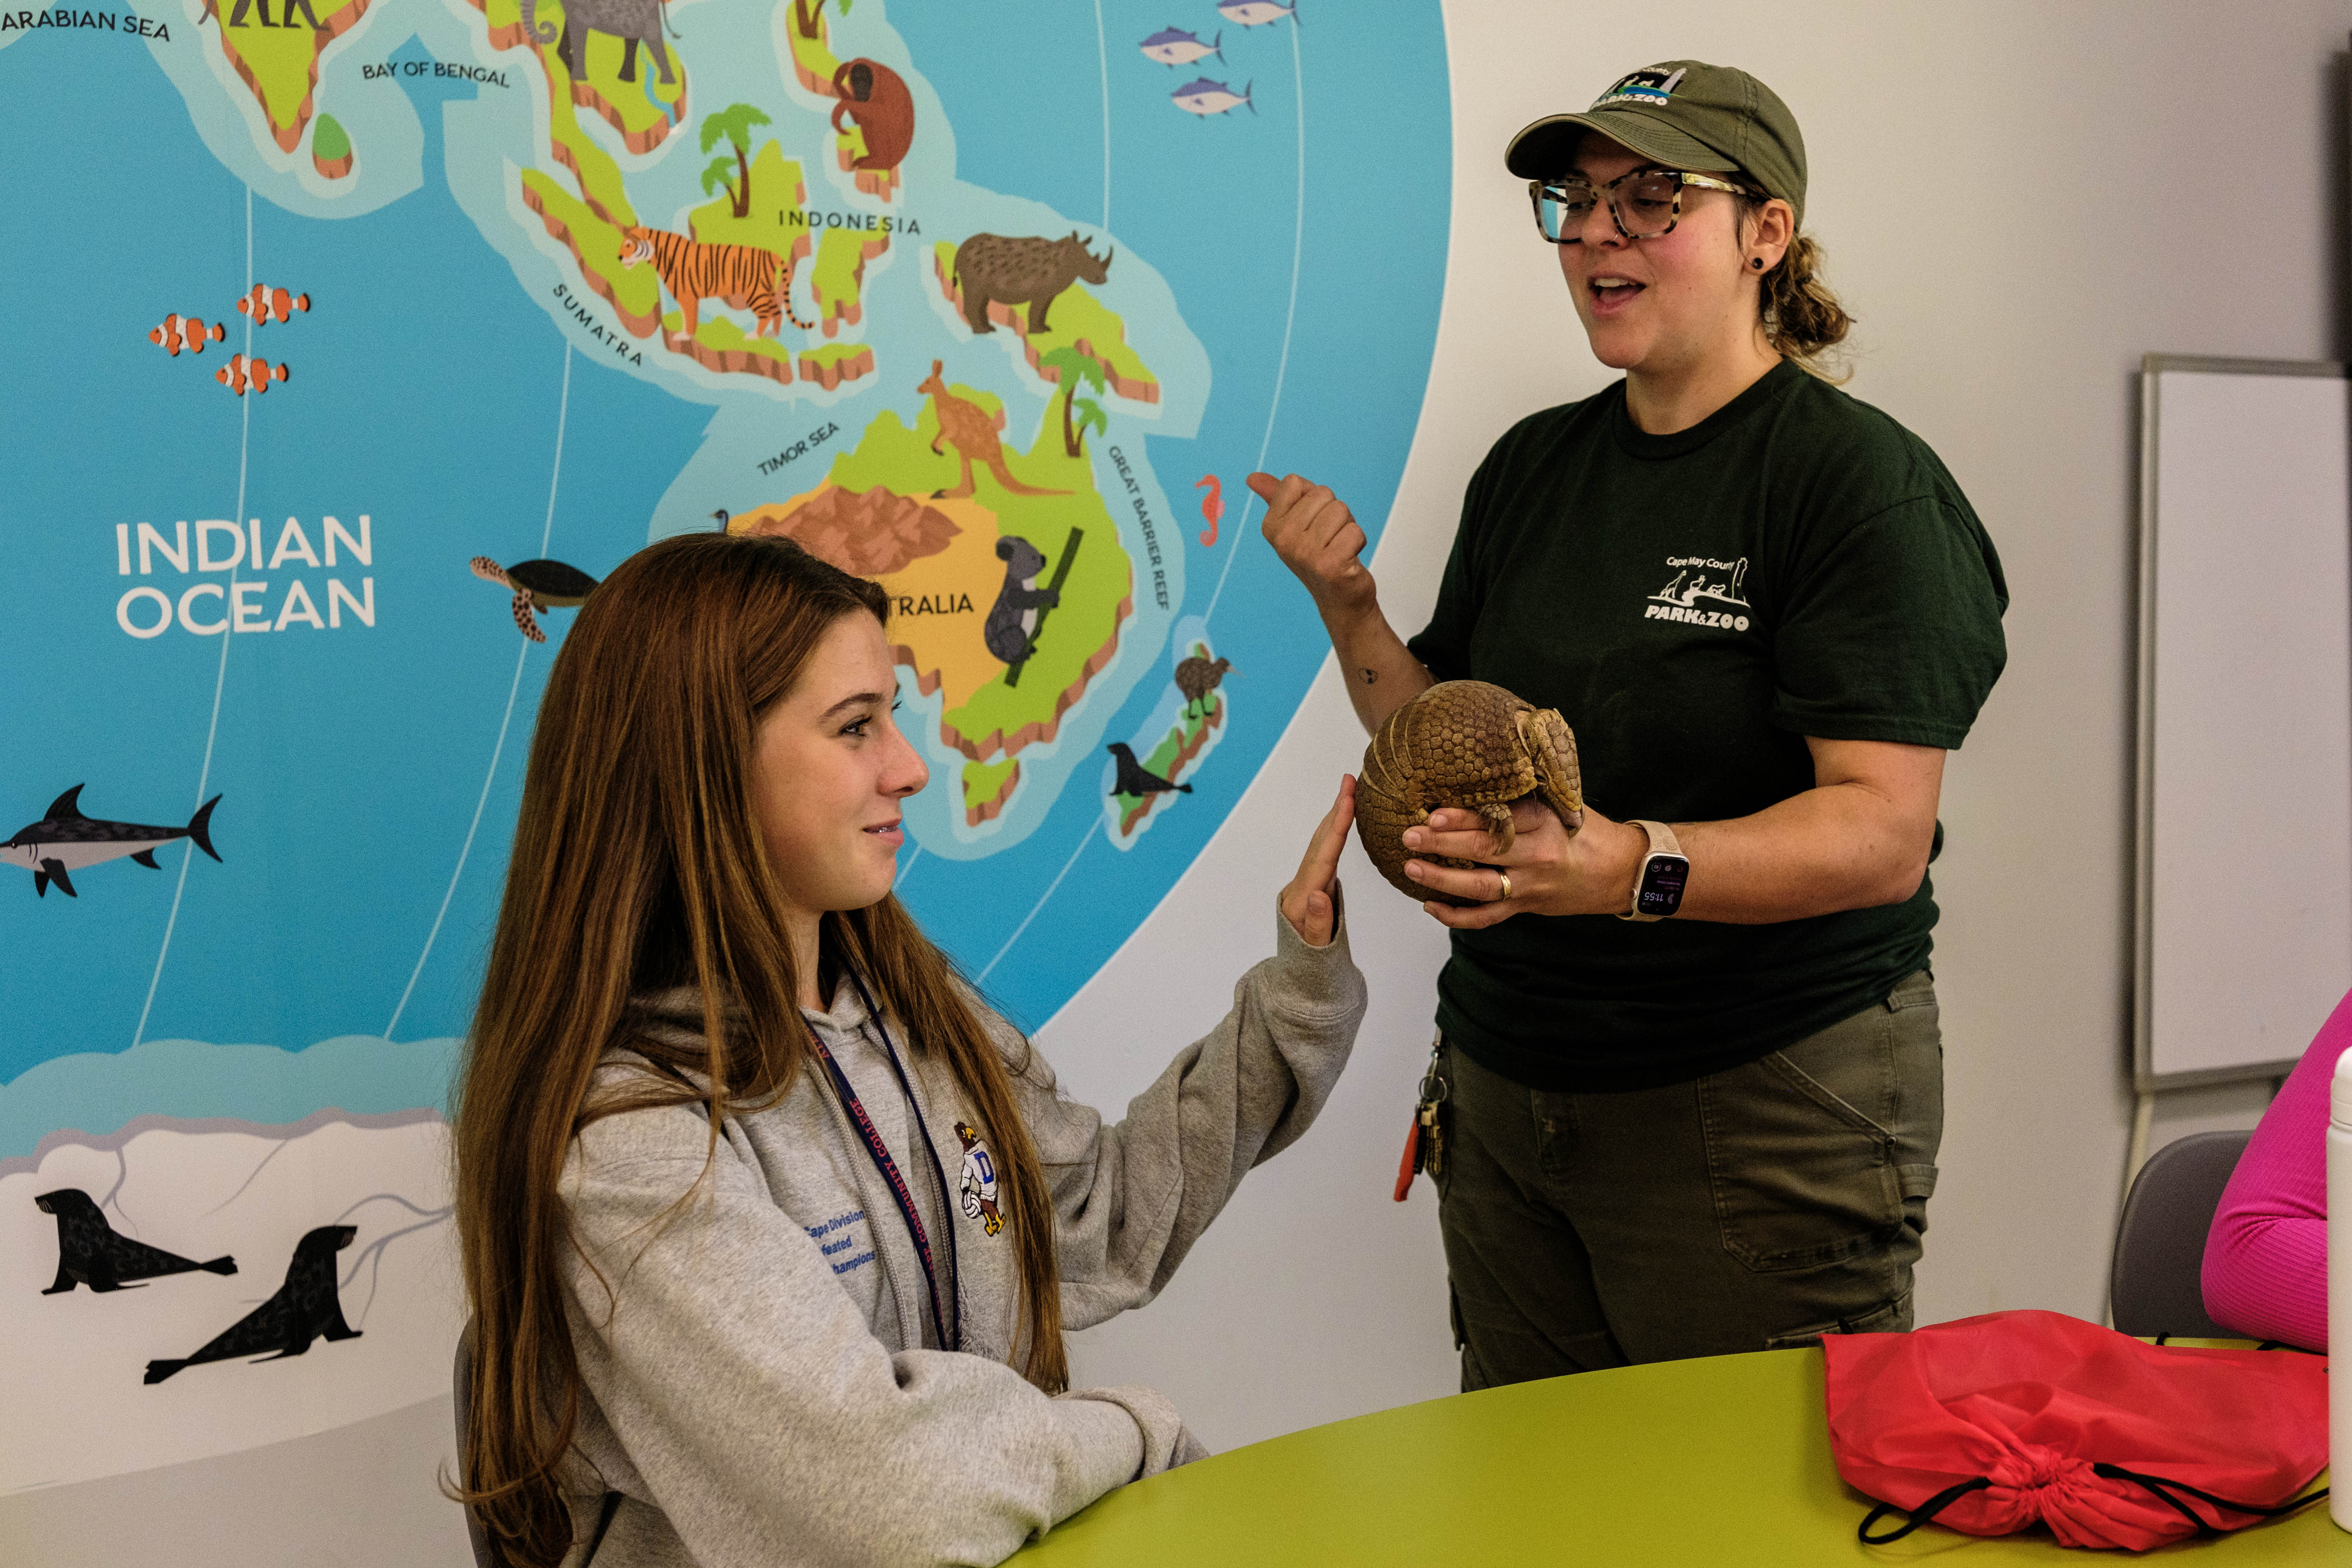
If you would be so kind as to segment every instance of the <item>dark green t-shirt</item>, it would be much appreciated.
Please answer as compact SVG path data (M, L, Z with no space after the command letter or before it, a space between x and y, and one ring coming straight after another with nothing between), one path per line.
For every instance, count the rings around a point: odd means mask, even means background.
M1408 645L1436 678L1490 680L1565 717L1578 741L1586 799L1613 820L1701 821L1745 817L1815 784L1806 736L1958 747L2003 665L2006 589L1996 551L1958 486L1929 447L1886 416L1785 362L1696 427L1664 437L1643 434L1625 413L1623 386L1523 419L1496 445L1473 479L1431 624ZM1761 925L1520 915L1485 931L1457 932L1439 984L1438 1025L1472 1058L1528 1086L1558 1089L1626 1089L1688 1080L1762 1056L1863 1009L1927 963L1937 910L1925 878L1913 898L1894 905Z

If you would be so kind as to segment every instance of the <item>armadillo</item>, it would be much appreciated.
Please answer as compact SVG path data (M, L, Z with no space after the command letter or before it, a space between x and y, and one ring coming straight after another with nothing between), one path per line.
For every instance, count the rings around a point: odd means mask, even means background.
M1367 748L1358 788L1355 822L1367 856L1390 883L1414 899L1465 906L1478 901L1436 891L1405 876L1404 862L1414 856L1402 844L1402 834L1444 806L1477 813L1506 852L1515 840L1511 804L1532 795L1558 816L1571 835L1582 825L1580 776L1572 731L1556 710L1539 710L1502 687L1476 680L1454 680L1432 686L1392 713ZM1423 854L1421 858L1455 868L1470 868L1481 862Z

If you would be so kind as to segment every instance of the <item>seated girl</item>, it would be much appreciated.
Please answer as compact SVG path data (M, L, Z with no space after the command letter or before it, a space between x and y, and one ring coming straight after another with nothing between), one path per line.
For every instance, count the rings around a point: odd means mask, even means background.
M1347 948L1335 868L1353 810L1349 780L1278 901L1275 954L1243 976L1225 1020L1182 1051L1116 1126L1062 1097L1045 1060L970 989L891 895L903 806L928 772L892 719L896 684L883 593L780 540L701 535L658 542L623 563L586 603L553 667L539 715L507 886L460 1084L455 1127L460 1247L475 1333L464 1474L467 1500L509 1562L526 1564L993 1563L1106 1491L1201 1454L1164 1398L1140 1386L1071 1391L1063 1333L1151 1300L1250 1168L1301 1136L1349 1056L1366 995Z
M2207 1313L2216 1323L2257 1339L2279 1341L2315 1352L2326 1351L2326 1145L2331 1083L2338 1058L2352 1045L2352 994L2348 994L2326 1021L2267 1110L2226 1187L2208 1238L2200 1279Z

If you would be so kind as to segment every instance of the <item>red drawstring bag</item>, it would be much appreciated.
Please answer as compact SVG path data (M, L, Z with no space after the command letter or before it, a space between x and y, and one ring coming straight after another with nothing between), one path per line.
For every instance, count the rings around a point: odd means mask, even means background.
M2063 1546L2144 1550L2287 1512L2326 1494L2296 1495L2327 1462L2327 1361L2304 1353L2154 1346L2068 1316L2035 1310L1976 1316L1909 1332L1824 1336L1828 1421L1834 1460L1843 1480L1882 1504L1863 1522L1860 1538L1872 1545L1896 1539L1932 1519L1964 1533L1998 1536L2045 1522ZM1874 1537L1872 1527L1891 1514L1908 1515L1901 1528Z

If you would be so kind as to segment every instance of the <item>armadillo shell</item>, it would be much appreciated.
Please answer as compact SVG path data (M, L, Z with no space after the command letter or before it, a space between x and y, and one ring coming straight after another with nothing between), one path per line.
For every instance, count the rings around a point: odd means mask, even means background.
M1416 854L1404 847L1402 835L1442 807L1472 808L1507 804L1538 792L1539 781L1517 715L1538 711L1505 688L1481 681L1457 680L1435 684L1391 713L1367 748L1357 790L1356 826L1365 853L1386 880L1413 900L1466 906L1480 901L1437 891L1408 877L1402 868ZM1567 774L1567 825L1571 832L1581 824L1581 801L1572 735L1559 722ZM1444 857L1418 857L1454 868L1473 868L1482 862Z

